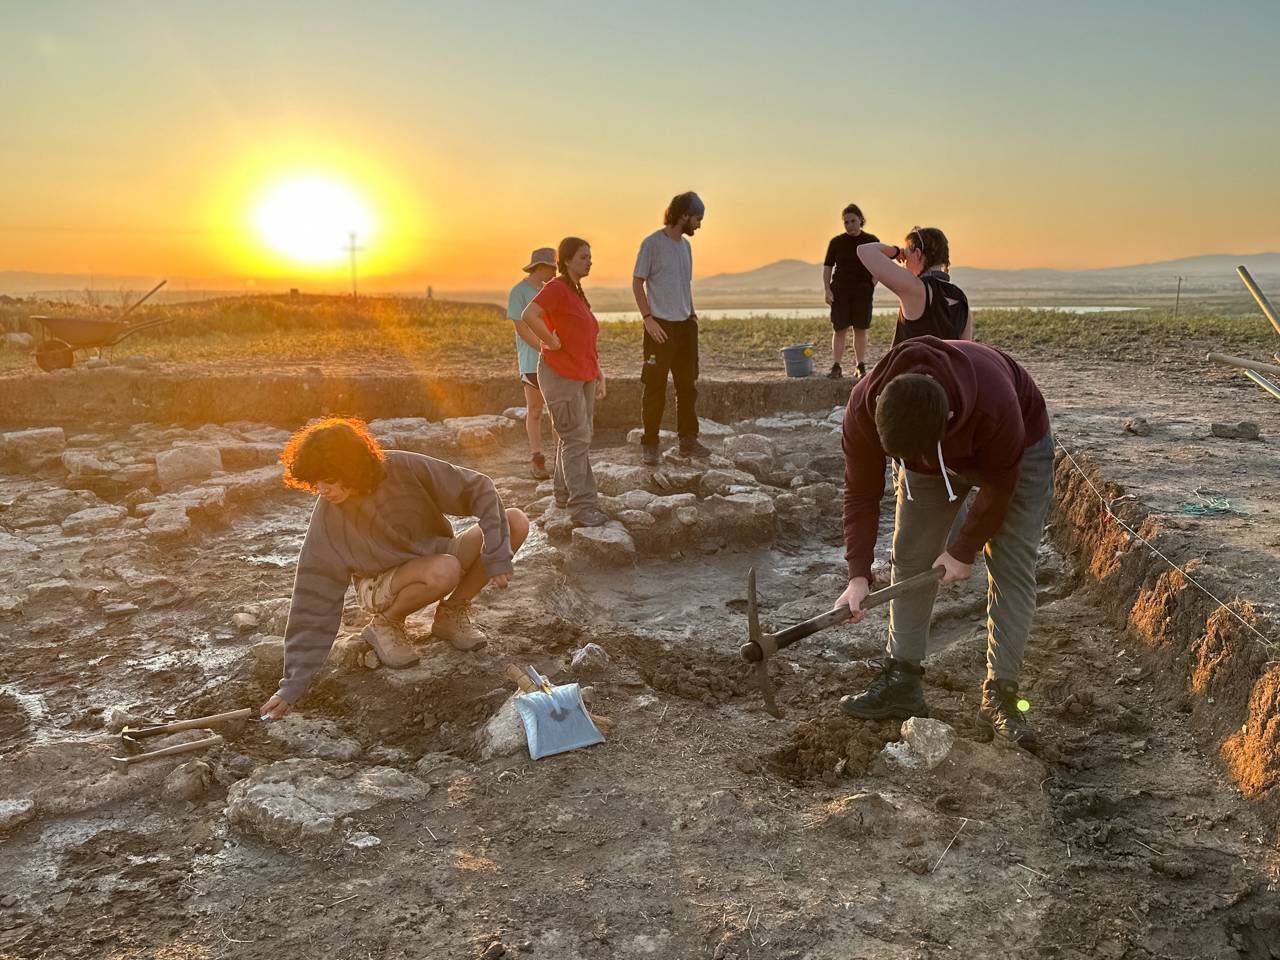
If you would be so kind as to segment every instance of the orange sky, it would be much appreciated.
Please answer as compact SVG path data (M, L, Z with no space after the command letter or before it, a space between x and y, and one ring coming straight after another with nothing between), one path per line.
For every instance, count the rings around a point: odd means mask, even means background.
M662 1L641 22L623 5L599 5L575 18L578 8L386 3L358 16L348 5L255 5L231 2L205 8L54 2L9 10L0 97L7 128L0 150L0 270L165 276L220 285L261 284L340 288L348 280L341 225L333 222L332 263L311 265L270 247L259 222L262 202L273 186L318 176L342 184L365 204L373 223L359 256L369 287L460 289L506 285L532 249L573 233L592 241L598 283L625 280L641 238L659 225L665 200L682 189L698 189L709 208L695 241L696 274L748 269L784 256L819 261L846 202L862 204L873 231L892 241L916 222L944 227L958 265L1077 268L1279 248L1280 196L1271 179L1280 131L1247 118L1267 116L1280 73L1266 43L1280 20L1276 5L1226 4L1211 11L1174 1L1119 14L1099 2L1061 13L1011 4L922 4L912 14L932 27L922 31L882 3L737 4L733 16L674 3L689 40L675 45Z

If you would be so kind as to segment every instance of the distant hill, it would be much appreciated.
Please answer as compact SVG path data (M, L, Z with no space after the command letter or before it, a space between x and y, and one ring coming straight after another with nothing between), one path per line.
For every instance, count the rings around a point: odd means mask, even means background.
M1214 254L1152 263L1072 271L1041 268L1006 270L956 266L952 276L961 287L978 292L1056 291L1064 293L1089 290L1131 288L1138 292L1149 289L1155 281L1163 287L1174 283L1179 275L1201 287L1241 287L1234 268L1243 263L1260 282L1263 277L1280 278L1280 253ZM739 293L757 295L771 292L812 291L821 285L821 265L794 259L784 259L744 272L717 274L695 282L695 291L707 294Z

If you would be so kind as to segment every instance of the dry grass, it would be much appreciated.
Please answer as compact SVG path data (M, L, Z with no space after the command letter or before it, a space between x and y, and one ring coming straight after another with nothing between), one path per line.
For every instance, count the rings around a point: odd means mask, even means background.
M137 354L160 362L297 365L343 362L372 366L393 359L415 365L479 371L497 370L514 361L513 333L503 311L496 306L419 300L365 299L356 310L348 299L324 297L248 297L179 305L147 306L138 311L140 319L168 317L171 323L139 334L112 349L115 356ZM1277 346L1274 333L1259 313L1182 313L1175 322L1171 311L1152 310L1077 315L1045 310L979 310L974 317L978 338L1016 353L1052 350L1139 360L1176 353L1195 354L1209 347L1265 357ZM745 319L704 321L699 334L704 366L757 368L777 364L779 348L797 342L826 343L830 327L822 319L800 320L762 316ZM639 361L640 335L638 323L612 322L601 325L600 349L606 368L624 371ZM33 313L91 313L93 308L21 301L0 306L0 330L26 330L38 335L39 327L27 319ZM30 356L23 351L0 350L0 370L34 369ZM872 331L873 345L883 345L890 319L877 318Z

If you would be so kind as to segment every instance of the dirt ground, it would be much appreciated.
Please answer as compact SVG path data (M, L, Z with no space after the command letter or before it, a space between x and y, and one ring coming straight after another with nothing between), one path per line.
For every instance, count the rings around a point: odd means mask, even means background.
M478 618L492 642L469 655L424 640L422 664L404 672L368 669L337 657L300 706L295 738L254 723L230 725L185 786L169 776L186 756L115 774L104 732L114 709L165 720L260 704L274 688L272 649L310 502L283 489L197 512L183 537L154 538L140 521L71 537L35 515L67 483L61 467L14 468L0 479L0 546L13 572L0 592L26 601L0 605L0 936L0 957L215 958L675 958L832 960L998 956L1061 958L1280 958L1280 865L1269 767L1252 786L1213 746L1215 731L1181 663L1144 640L1094 556L1062 556L1046 542L1038 571L1042 599L1024 669L1024 691L1046 746L1040 757L983 742L974 723L986 632L983 572L939 598L925 682L934 717L954 728L955 744L937 767L901 766L881 751L901 738L899 724L851 722L835 705L868 681L883 640L885 613L792 646L771 666L785 719L770 719L737 648L746 639L746 572L756 567L766 629L824 611L843 587L838 501L818 486L839 481L834 420L806 417L735 428L768 437L778 448L776 474L803 475L809 499L761 481L778 509L767 539L711 526L686 543L640 546L635 565L602 566L537 525L509 592L482 595ZM1050 402L1057 437L1098 483L1119 483L1151 511L1207 585L1253 602L1261 671L1276 661L1280 517L1269 488L1280 467L1280 407L1245 380L1187 358L1158 363L1031 356L1026 361ZM387 801L353 813L323 840L274 841L228 818L228 795L256 771L290 757L326 758L333 771L385 767L431 790L411 802ZM506 663L532 663L559 681L580 680L592 710L614 722L605 744L547 759L487 751L482 731L507 700ZM523 478L519 433L470 457L496 480L508 504L539 513L537 485ZM79 449L154 448L199 438L199 431L100 431L86 422ZM638 448L614 434L598 438L596 461L638 465ZM1210 422L1256 421L1260 441L1210 437ZM1055 512L1053 543L1069 543L1083 502ZM608 664L574 670L569 655L590 641L605 649ZM136 510L138 501L107 490L100 499ZM350 609L343 635L356 635L364 621ZM1132 417L1148 421L1149 436L1125 431ZM409 622L425 635L427 612ZM249 608L253 626L232 622Z

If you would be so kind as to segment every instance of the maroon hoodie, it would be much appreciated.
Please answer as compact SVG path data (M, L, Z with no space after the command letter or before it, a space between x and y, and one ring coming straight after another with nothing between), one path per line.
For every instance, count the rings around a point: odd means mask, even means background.
M943 458L948 471L978 482L980 490L955 541L948 548L953 558L969 564L1003 524L1018 479L1024 449L1045 437L1050 425L1043 397L1028 373L1006 354L994 348L970 341L944 341L934 337L919 337L894 347L852 390L844 416L842 445L845 459L844 530L849 578L864 577L869 580L885 482L886 457L874 423L875 404L888 381L901 374L920 373L934 377L946 390L952 414L942 441ZM927 463L922 460L907 461L907 468L915 472L940 475L934 452Z

